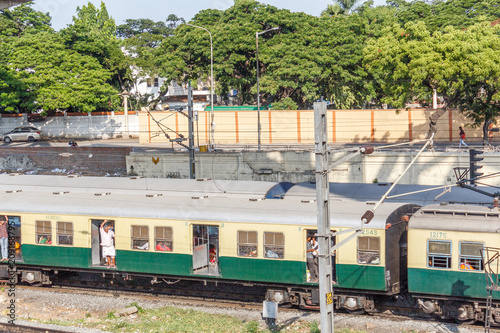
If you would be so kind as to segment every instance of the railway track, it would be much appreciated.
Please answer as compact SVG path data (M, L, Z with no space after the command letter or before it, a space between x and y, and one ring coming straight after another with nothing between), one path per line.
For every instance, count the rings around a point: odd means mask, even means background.
M211 297L188 295L181 296L177 295L169 295L158 293L146 293L142 291L104 290L100 289L71 286L58 286L54 285L49 287L29 286L17 286L18 289L59 292L74 295L82 295L118 298L130 298L139 299L156 302L159 301L166 301L173 305L201 307L214 307L231 309L262 310L262 302L250 301L223 300ZM411 320L420 322L446 326L455 325L454 321L439 321L434 317L423 314L415 314L415 310L396 307L385 306L380 308L379 312L361 315L362 316L369 316L373 320L389 320L394 323L405 322ZM279 312L287 313L293 316L299 317L312 311L295 308L280 307ZM474 325L459 325L460 328L467 328L473 331L477 331L482 329L480 322ZM339 314L344 318L353 319L359 318L359 315L340 312ZM500 333L500 328L492 328L489 332L496 333ZM49 331L47 332L62 332L60 331ZM3 332L0 326L0 333ZM32 332L39 332L39 330Z
M55 330L53 329L41 327L22 325L17 325L2 323L0 323L0 333L35 333L39 332L50 333L67 333L68 331Z

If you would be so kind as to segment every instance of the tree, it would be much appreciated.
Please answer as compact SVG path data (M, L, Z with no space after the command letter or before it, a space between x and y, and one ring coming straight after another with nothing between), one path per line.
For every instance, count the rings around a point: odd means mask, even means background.
M493 26L488 22L478 23L464 30L449 26L442 32L438 31L431 34L422 20L415 23L411 22L402 27L397 24L387 29L384 36L375 40L371 40L365 51L365 66L378 80L385 94L382 100L397 107L401 108L414 99L421 100L429 99L435 89L444 100L446 107L457 107L472 120L475 126L492 120L500 114L500 84L499 80L500 72L500 26Z
M400 24L404 26L406 23L420 21L424 21L429 31L443 30L446 26L453 26L459 28L465 28L482 21L486 19L492 21L500 18L500 7L497 0L442 0L426 1L418 0L408 2L404 0L392 0L387 2L396 10L396 16Z
M89 2L87 6L77 7L77 13L73 18L73 22L67 28L62 30L61 32L65 39L66 46L70 49L79 52L80 54L90 56L97 59L102 66L111 73L110 83L118 89L123 90L124 86L124 79L127 75L130 69L123 53L120 47L120 42L116 37L116 25L114 20L110 17L108 12L104 3L102 1L99 9Z
M324 17L334 17L340 15L349 15L353 13L357 8L356 6L359 4L360 0L334 0L334 4L328 4L326 9L322 11L321 16Z
M183 22L185 20L174 15L170 15L165 22L155 22L148 19L126 20L125 24L118 26L117 31L118 37L122 38L122 45L126 52L126 56L128 63L132 70L129 74L128 79L125 85L125 89L129 91L134 89L135 93L131 98L131 102L137 109L155 102L151 100L152 95L148 94L142 95L137 87L148 77L157 77L159 74L158 65L155 60L156 49L160 46L162 40L170 36L179 22ZM163 87L158 99L168 91Z
M225 95L231 89L238 89L241 103L251 103L256 101L256 57L255 34L274 27L280 27L279 31L271 31L259 36L259 44L260 90L262 94L262 101L275 103L289 98L301 108L307 107L321 95L333 98L339 106L345 107L362 104L364 100L361 96L365 85L362 81L365 76L364 69L357 66L362 62L363 30L368 23L356 16L352 21L349 16L336 20L322 19L302 13L294 13L251 0L241 0L225 11L211 10L201 11L194 17L193 24L206 28L212 33L214 49L214 73L216 77L218 94ZM158 65L163 64L162 74L171 79L196 82L198 78L207 79L210 72L210 47L208 35L205 31L181 25L175 30L175 35L164 39L157 55Z
M44 14L31 8L30 5L23 4L12 9L7 9L0 12L0 36L19 37L26 33L36 33L42 31L52 31L51 24L51 18L48 13Z
M104 69L96 59L66 48L63 38L58 34L47 32L42 32L37 34L28 34L16 40L13 45L13 51L9 58L9 68L12 73L16 73L15 79L22 83L25 90L23 98L18 107L23 112L42 109L48 112L59 110L64 110L76 112L88 112L116 107L118 100L118 92L107 82L111 76L110 72Z

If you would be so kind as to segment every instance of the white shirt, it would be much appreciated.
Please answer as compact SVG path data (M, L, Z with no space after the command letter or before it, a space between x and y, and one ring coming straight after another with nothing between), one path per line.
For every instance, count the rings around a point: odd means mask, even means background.
M109 228L108 232L105 231L101 226L100 230L101 238L101 246L109 247L113 246L113 239L115 235L111 228L110 230Z

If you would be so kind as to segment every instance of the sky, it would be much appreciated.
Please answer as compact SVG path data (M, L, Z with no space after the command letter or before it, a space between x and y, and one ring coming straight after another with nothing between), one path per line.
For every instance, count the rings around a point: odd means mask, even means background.
M234 0L122 0L104 0L109 13L115 20L118 25L122 24L125 19L132 19L147 18L156 21L165 21L169 14L174 14L188 21L198 12L205 9L214 9L225 10L233 5ZM33 8L44 13L49 12L52 18L52 26L57 30L65 27L70 24L78 6L86 5L89 0L35 0L35 4ZM319 16L322 10L326 8L328 4L333 4L333 0L262 0L259 2L264 3L280 8L285 8L295 12L304 12L311 15ZM385 4L385 0L374 0L375 5L381 5ZM91 1L95 6L100 6L100 0L93 0Z

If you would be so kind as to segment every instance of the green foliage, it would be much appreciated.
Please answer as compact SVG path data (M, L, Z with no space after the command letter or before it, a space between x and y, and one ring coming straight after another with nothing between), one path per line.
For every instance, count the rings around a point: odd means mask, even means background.
M135 94L130 99L132 105L138 109L148 105L152 102L152 95L148 94L140 94L138 87L148 77L158 77L160 65L156 63L156 51L163 39L169 37L177 26L179 22L184 22L184 20L174 15L168 15L167 23L161 22L155 22L148 19L126 20L126 24L120 25L117 29L117 35L122 38L121 45L125 48L126 61L129 67L134 70L128 72L127 78L124 83L124 88L128 91L135 90ZM164 88L161 93L165 95L168 91Z
M314 321L310 323L310 333L321 333L321 331L317 322L315 321Z
M365 50L365 67L377 78L384 96L382 100L397 107L403 107L407 103L415 99L422 101L429 100L434 90L442 97L447 106L460 108L476 125L499 116L500 84L498 79L500 75L500 25L493 26L488 22L476 24L465 30L449 26L442 31L431 33L423 21L407 24L403 27L397 24L387 29L384 36L370 41Z
M138 314L143 314L145 313L144 309L140 306L139 306L137 302L134 302L129 305L131 306L135 306L137 308L138 312Z
M217 84L216 90L219 95L226 95L230 89L238 89L241 104L255 103L257 90L256 83L256 32L261 33L258 38L259 48L260 90L263 104L276 102L290 97L299 108L307 108L322 95L333 100L339 108L358 107L366 103L366 96L373 96L370 92L371 86L366 83L367 74L362 66L365 31L379 31L378 26L390 16L390 11L382 12L385 16L384 20L377 21L379 11L363 7L363 13L333 18L320 18L301 13L295 13L251 0L241 0L225 11L205 10L198 13L191 24L207 28L213 35L214 73ZM181 81L195 81L199 78L206 80L210 72L210 40L207 32L200 29L182 25L176 29L175 34L164 39L155 56L157 68L162 68L160 74L170 79ZM281 27L278 31L263 32L274 27Z
M416 0L408 2L404 0L393 0L387 2L396 9L396 17L401 25L411 22L423 21L430 31L442 30L448 26L463 28L473 25L484 20L492 21L497 20L500 16L500 7L497 0L446 0L428 1Z
M246 333L259 333L260 331L259 327L259 323L256 321L251 321L246 324Z
M50 23L51 19L48 13L45 14L34 10L28 5L22 4L24 5L17 6L12 9L7 9L0 12L0 36L20 37L25 34L30 33L36 33L42 31L52 31Z
M286 97L286 98L272 104L271 110L298 110L298 106L297 105L290 97Z
M109 71L103 69L95 58L83 55L66 48L62 39L59 35L48 32L42 32L35 35L26 35L16 40L13 44L13 51L10 57L10 70L15 73L15 78L26 87L22 101L19 106L19 111L33 111L37 109L43 109L47 111L64 110L86 112L111 108L117 101L117 91L106 82L110 77Z
M114 19L111 18L103 1L99 9L89 2L87 6L77 7L77 15L73 17L73 23L60 32L64 37L66 46L70 49L75 51L83 55L90 56L97 59L103 68L111 72L110 82L116 89L124 90L124 79L130 70L129 66L121 49L119 40L116 37L116 25Z

